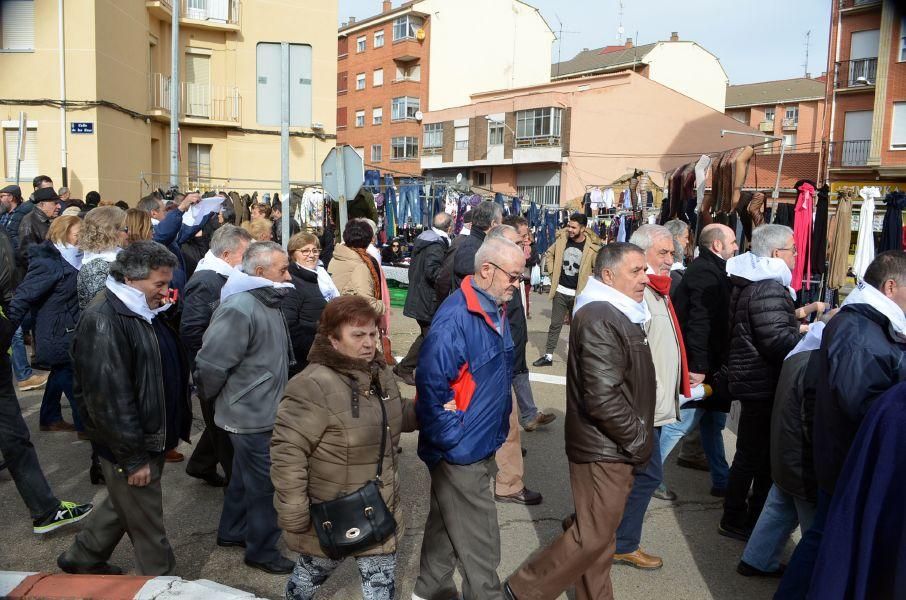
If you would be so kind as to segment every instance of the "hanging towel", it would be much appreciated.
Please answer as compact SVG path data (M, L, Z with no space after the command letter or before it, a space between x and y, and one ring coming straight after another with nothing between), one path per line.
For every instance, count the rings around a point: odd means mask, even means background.
M798 252L792 275L791 287L798 292L802 288L804 276L806 280L806 289L810 289L811 269L810 253L811 243L813 206L815 189L810 183L803 183L799 188L799 194L795 208L794 221L794 239Z
M878 251L879 253L889 250L902 250L903 234L902 211L906 209L906 193L898 192L892 192L887 194L885 201L887 206L884 218L881 239Z
M862 209L860 215L859 231L853 267L853 272L858 280L861 281L867 268L874 258L875 254L873 227L875 204L876 199L881 195L879 188L875 187L863 187L859 193L863 200Z

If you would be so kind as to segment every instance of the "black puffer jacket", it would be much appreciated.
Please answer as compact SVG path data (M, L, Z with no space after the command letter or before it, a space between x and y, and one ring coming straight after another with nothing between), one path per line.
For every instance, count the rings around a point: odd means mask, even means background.
M190 362L194 364L195 357L201 348L204 333L208 328L214 311L220 302L221 291L226 282L227 278L214 271L208 270L202 270L194 273L185 287L182 312L179 330L181 339L189 354Z
M303 268L292 262L289 269L294 287L282 301L280 306L285 318L288 327L295 359L295 363L289 366L289 379L301 371L308 365L308 355L313 343L318 329L320 318L326 304L318 283L317 273Z
M828 324L824 332L820 352L819 371L823 376L819 383L815 412L814 453L820 459L816 464L819 488L829 493L833 493L840 472L863 418L875 400L897 383L906 381L906 344L898 343L889 334L889 320L877 310L865 304L846 305Z
M439 304L435 290L435 285L449 245L449 241L429 229L418 236L415 241L409 269L409 286L403 313L407 317L426 322L431 322Z
M770 445L771 451L771 472L775 485L785 493L810 502L817 502L817 489L812 442L815 403L818 381L822 376L819 364L818 350L799 353L785 360L781 372L773 407Z
M128 309L114 294L105 291L98 294L83 312L77 326L72 351L74 367L74 393L86 431L91 440L103 445L111 451L119 468L129 475L149 462L150 454L163 452L166 440L166 404L160 352L156 335L152 325ZM191 421L188 385L180 391L181 417L179 436L188 443ZM180 361L188 382L188 360L185 352L179 352Z
M733 399L743 402L773 402L780 371L785 357L800 340L799 325L795 317L795 307L789 291L784 285L772 280L753 282L738 276L731 276L732 289L730 303L730 345L728 361L729 391Z
M26 276L17 288L9 308L8 318L17 326L29 312L35 311L36 358L39 363L53 367L70 364L69 350L80 312L77 291L78 270L65 261L59 252L49 240L29 247L29 266Z

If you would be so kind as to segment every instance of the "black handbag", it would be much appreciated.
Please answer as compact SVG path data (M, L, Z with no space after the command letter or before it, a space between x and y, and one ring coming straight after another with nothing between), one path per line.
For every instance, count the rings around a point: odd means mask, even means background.
M382 413L382 431L379 456L375 478L353 493L332 500L310 504L310 513L321 547L329 558L336 560L358 553L381 543L396 532L397 524L393 515L386 505L379 490L383 484L381 477L386 441L389 428L383 394L378 384L379 400ZM354 416L358 416L358 393L356 385L352 385L353 391L352 403Z

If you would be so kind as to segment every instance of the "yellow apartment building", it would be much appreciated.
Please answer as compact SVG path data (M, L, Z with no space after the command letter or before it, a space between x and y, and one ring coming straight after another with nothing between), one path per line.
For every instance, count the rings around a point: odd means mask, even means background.
M329 0L0 0L0 124L2 131L0 183L16 179L19 113L27 113L26 152L19 169L24 194L31 193L31 179L38 174L51 175L57 187L63 185L63 140L66 146L67 178L74 198L83 198L88 191L97 190L104 199L134 201L158 186L167 188L170 171L171 50L173 3L179 2L180 121L180 185L189 187L278 191L280 175L280 42L290 42L291 120L290 179L297 182L319 180L320 163L336 142L337 2Z

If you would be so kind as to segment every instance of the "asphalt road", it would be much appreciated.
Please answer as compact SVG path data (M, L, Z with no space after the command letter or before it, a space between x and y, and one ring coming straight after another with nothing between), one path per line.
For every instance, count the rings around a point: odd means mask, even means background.
M758 600L771 598L777 581L744 578L734 572L744 544L719 536L716 530L722 503L709 495L708 474L679 468L671 458L666 467L666 480L680 497L675 504L653 499L645 520L642 548L665 559L663 569L649 573L616 565L612 572L616 597L630 599L669 598L673 600ZM560 519L573 510L563 440L564 385L534 381L532 385L537 405L561 416L545 429L523 434L523 445L527 450L525 483L545 496L540 506L498 505L502 550L501 577L511 574L531 553L560 533ZM215 546L216 529L222 504L222 492L186 476L183 463L167 465L163 481L166 527L178 561L177 574L188 579L204 578L249 591L266 598L282 598L285 577L265 574L244 566L240 549L226 549ZM42 393L30 391L19 398L45 473L59 498L77 501L100 500L106 492L102 486L93 486L88 482L89 444L77 441L75 434L38 432L38 410ZM33 535L28 515L7 472L0 476L0 570L56 571L55 557L67 547L79 525L41 537ZM405 434L402 440L401 466L407 527L400 550L397 575L399 598L409 599L418 569L418 555L428 507L428 472L415 453L417 434ZM324 586L319 598L359 599L358 574L353 561L347 561ZM536 359L546 337L550 305L546 298L533 294L528 361ZM392 332L395 353L403 354L417 333L418 326L395 309ZM553 367L531 370L555 381L563 376L568 327L564 327ZM134 567L130 542L124 538L110 561L128 571ZM733 455L735 437L726 431L728 460ZM184 444L180 449L188 455L192 448ZM69 421L68 406L64 404L64 414ZM404 394L415 391L402 385ZM786 550L787 559L793 543Z

